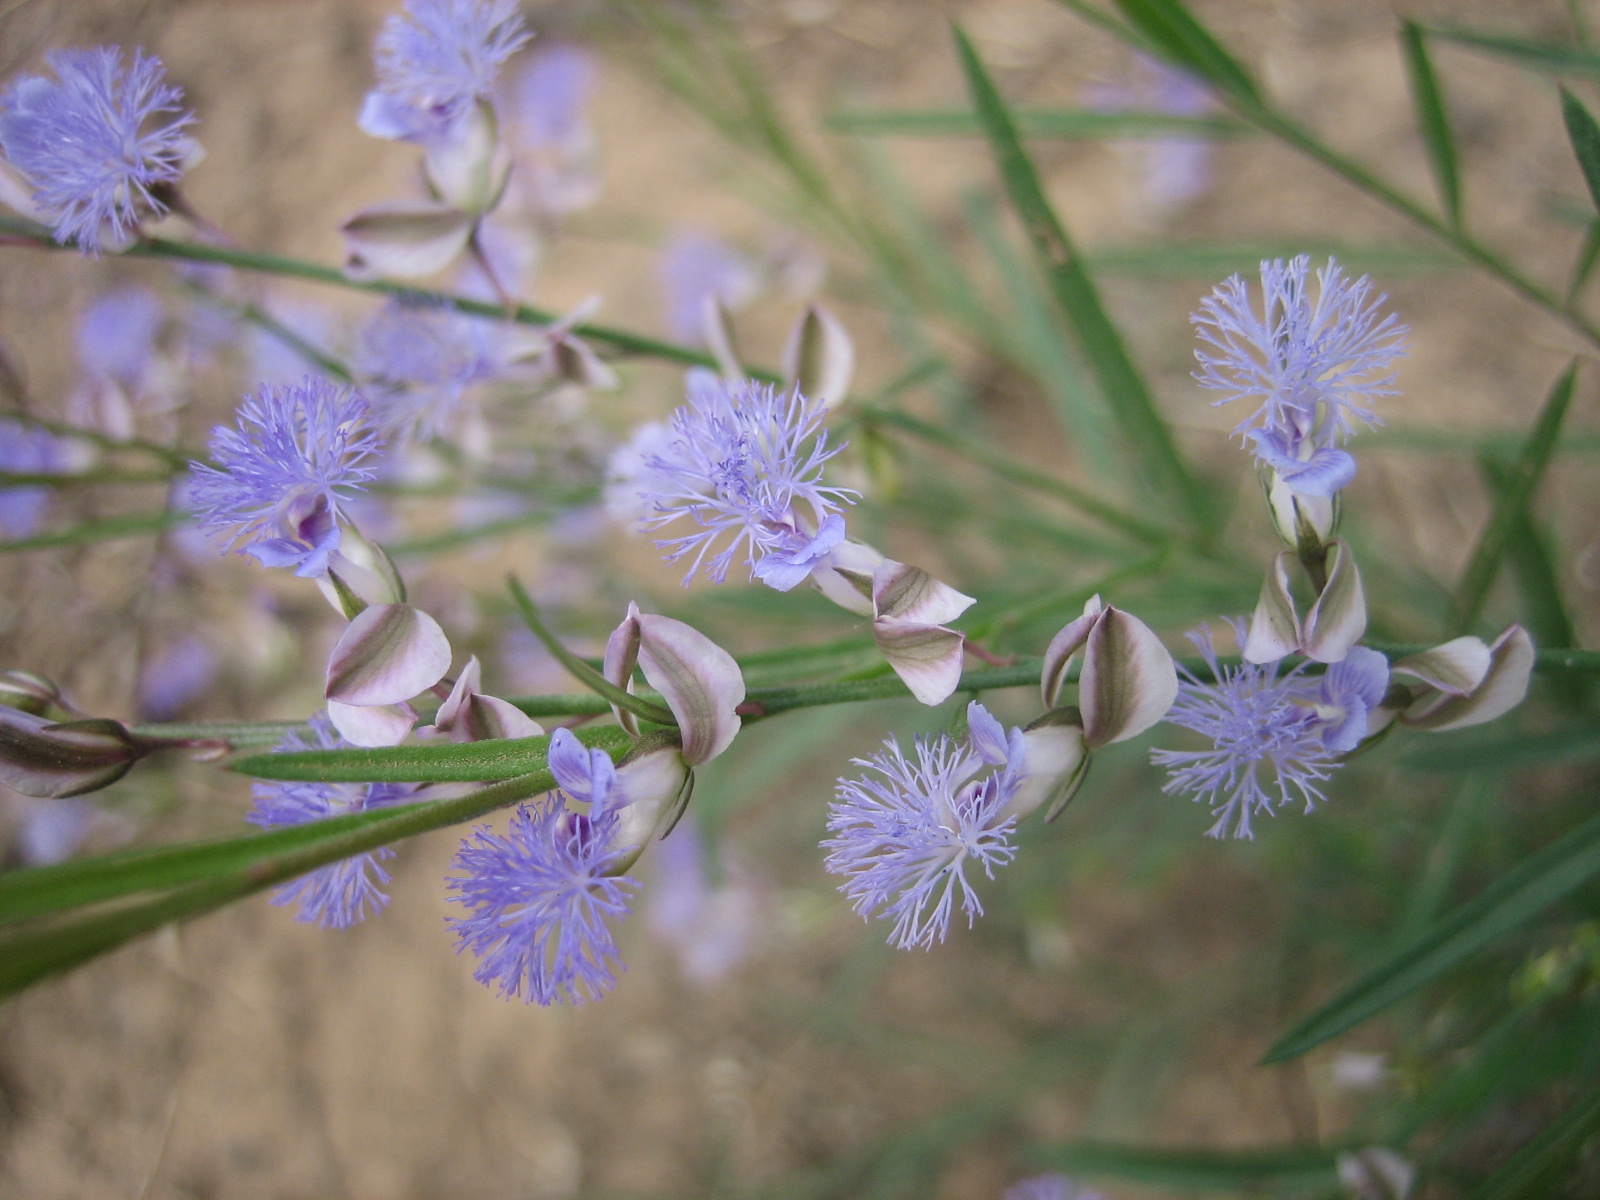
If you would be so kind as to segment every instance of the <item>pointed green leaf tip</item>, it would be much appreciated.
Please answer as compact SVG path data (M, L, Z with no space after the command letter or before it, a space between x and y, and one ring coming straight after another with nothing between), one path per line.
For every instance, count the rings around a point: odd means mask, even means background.
M1600 126L1580 101L1565 88L1560 88L1563 116L1571 144L1596 208L1600 211Z
M1429 154L1430 163L1445 211L1452 224L1459 225L1461 218L1461 191L1455 143L1443 97L1421 27L1409 21L1402 24L1401 40L1408 70L1419 129Z

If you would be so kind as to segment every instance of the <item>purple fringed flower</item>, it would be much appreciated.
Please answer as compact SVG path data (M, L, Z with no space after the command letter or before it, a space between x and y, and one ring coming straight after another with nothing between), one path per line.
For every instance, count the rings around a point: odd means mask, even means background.
M346 928L382 911L389 901L382 888L391 878L378 861L394 857L394 850L384 847L323 866L275 890L271 903L281 906L299 906L294 919L328 928ZM366 784L275 781L257 781L253 786L254 806L246 820L266 828L277 828L390 805L413 794L412 785L381 783ZM324 715L311 718L309 736L291 730L274 750L278 752L346 748L350 745L334 731Z
M301 578L324 575L339 544L340 503L374 477L374 468L361 463L381 446L366 400L355 392L308 375L300 384L284 387L265 385L238 410L239 428L217 427L209 445L216 466L192 463L191 497L201 529L228 534L230 548L236 546L269 567L292 567Z
M59 472L63 466L62 449L56 438L47 431L0 417L0 472L16 474L43 474ZM0 531L10 538L24 538L32 535L37 529L49 499L48 488L36 486L0 487Z
M354 362L355 369L375 401L384 428L424 439L437 436L454 424L469 388L496 375L500 369L483 322L472 320L452 311L395 301L385 305L361 331Z
M480 960L473 977L507 997L518 997L527 1002L580 1004L600 998L614 986L616 975L623 967L608 920L624 918L630 911L629 893L636 885L630 877L613 875L627 853L614 845L618 819L612 811L586 817L569 810L560 790L517 808L503 837L482 826L463 842L453 864L460 875L448 879L452 901L472 909L470 916L449 919L459 950L469 949Z
M1292 490L1308 495L1331 496L1349 482L1356 470L1355 460L1339 446L1358 426L1381 424L1373 406L1377 399L1394 394L1392 366L1405 352L1407 328L1379 310L1385 296L1373 295L1370 278L1346 279L1335 260L1317 272L1314 293L1308 278L1310 258L1300 255L1285 265L1282 260L1263 261L1260 268L1264 304L1258 313L1240 276L1233 276L1217 287L1191 318L1205 347L1195 352L1202 369L1194 375L1203 388L1226 393L1215 405L1248 398L1257 402L1257 409L1234 430L1254 442L1257 458L1274 469Z
M429 142L452 137L475 102L490 97L500 66L530 39L514 0L407 0L402 13L387 17L375 47L379 87L368 94L360 118L361 128L371 136Z
M823 465L844 447L829 447L823 423L824 406L792 390L784 392L748 380L730 384L706 372L691 374L687 403L673 412L665 447L647 455L635 479L647 513L643 528L653 532L686 515L702 528L695 533L657 540L669 563L692 553L693 561L683 580L686 587L703 564L713 582L724 582L729 568L741 550L754 575L783 590L796 585L843 536L842 520L830 521L842 506L853 503L855 492L821 484Z
M33 187L33 201L53 225L56 239L98 256L103 231L116 243L126 243L145 214L163 215L169 210L161 190L177 182L200 148L182 132L195 118L180 108L181 90L165 83L165 70L157 58L137 49L125 70L120 48L105 46L53 52L46 59L58 78L28 75L15 81L0 99L0 150Z
M1216 819L1207 836L1253 838L1252 817L1269 815L1297 798L1309 813L1325 796L1320 786L1367 733L1369 711L1379 705L1387 688L1388 666L1382 655L1358 646L1320 678L1306 677L1303 664L1279 676L1278 663L1221 667L1207 629L1189 635L1211 669L1215 682L1202 683L1188 671L1166 720L1207 737L1213 746L1205 751L1152 750L1152 762L1170 770L1163 791L1208 803ZM1244 640L1243 624L1235 623L1236 636Z
M871 758L852 760L869 771L860 779L840 779L829 815L826 870L851 877L840 887L863 919L876 915L894 922L889 941L900 949L927 948L945 939L957 894L970 925L984 910L965 874L969 862L978 864L991 879L995 868L1011 861L1016 851L1010 840L1017 817L1008 811L1022 765L1021 731L1014 730L1008 742L998 722L981 705L969 705L970 744L945 736L915 741L915 761L907 760L893 735ZM986 766L998 768L1005 766L978 777Z

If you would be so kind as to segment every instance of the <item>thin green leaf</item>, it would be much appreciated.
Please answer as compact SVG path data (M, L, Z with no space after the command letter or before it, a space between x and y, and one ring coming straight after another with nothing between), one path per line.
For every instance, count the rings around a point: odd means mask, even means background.
M1022 220L1041 266L1053 284L1055 297L1082 344L1084 353L1129 441L1145 461L1152 476L1162 484L1185 516L1198 526L1205 526L1211 503L1179 456L1176 445L1117 329L1108 316L1068 234L1048 201L1033 163L1022 146L1006 106L964 32L954 26L954 36L972 96L1007 191Z
M612 704L626 709L652 722L676 727L676 718L668 708L645 700L606 679L600 672L566 648L544 625L534 604L515 576L508 576L508 583L519 612L530 629L575 678Z
M1532 511L1524 503L1515 515L1505 557L1522 596L1522 619L1536 646L1571 646L1578 636L1562 595L1562 584L1546 534L1534 520ZM1579 707L1589 693L1589 685L1575 675L1558 675L1549 681L1550 691L1569 708ZM1505 466L1493 459L1486 459L1482 466L1495 491L1504 491L1511 480Z
M89 521L64 529L8 541L0 542L0 553L13 553L81 545L159 533L185 520L188 514L180 511L162 512Z
M1453 225L1461 223L1461 189L1455 142L1443 97L1421 27L1407 20L1402 24L1401 37L1420 132L1429 154L1430 163L1446 214Z
M1117 6L1130 24L1175 65L1185 68L1225 92L1243 101L1258 103L1259 96L1254 83L1242 66L1187 10L1178 0L1116 0Z
M977 242L987 251L1016 317L1001 323L1016 356L1026 363L1049 399L1063 433L1077 450L1078 461L1108 484L1122 473L1114 456L1104 403L1087 379L1079 361L1073 356L1058 310L1046 295L1036 274L1014 248L1001 225L996 205L986 197L970 194L963 199L963 209Z
M1600 77L1600 54L1582 47L1485 34L1480 32L1447 26L1431 26L1426 29L1429 36L1447 41L1542 72L1553 74L1573 74Z
M1463 572L1453 600L1456 627L1465 633L1477 621L1495 578L1519 513L1524 512L1552 457L1574 389L1576 363L1565 371L1549 394L1532 429L1511 468L1507 486L1502 489L1478 545Z
M1600 760L1600 729L1590 725L1577 725L1566 729L1542 734L1512 733L1490 736L1480 729L1428 736L1425 742L1406 752L1401 761L1407 768L1425 772L1454 774L1514 770Z
M1573 268L1566 295L1566 301L1569 306L1573 305L1593 273L1596 263L1600 261L1600 219L1591 218Z
M511 739L496 739L457 744L411 745L283 752L252 755L230 763L231 770L257 778L293 781L336 782L477 782L512 778L541 768L547 756L550 736ZM612 750L631 744L627 733L615 725L575 731L585 745Z
M1215 243L1176 243L1102 248L1084 256L1087 264L1100 274L1160 278L1193 278L1209 281L1232 273L1253 271L1263 259L1288 258L1304 253L1314 258L1333 257L1351 270L1382 271L1387 277L1405 273L1431 273L1461 268L1459 257L1430 245L1384 244L1365 245L1318 240L1299 239L1285 242Z
M1467 1195L1467 1200L1515 1200L1519 1197L1541 1197L1555 1194L1559 1180L1569 1176L1569 1168L1589 1137L1600 1129L1600 1084L1580 1095L1568 1109L1549 1124L1507 1162Z
M1174 138L1197 139L1244 136L1252 132L1250 125L1225 116L1178 116L1160 112L1025 108L1011 110L1019 131L1024 137L1093 140L1169 139ZM833 113L825 119L825 127L833 132L862 136L936 137L966 137L982 135L983 128L976 114L965 110L846 110Z
M192 918L335 861L426 832L471 820L553 788L556 780L545 770L486 787L459 798L402 806L358 816L372 818L355 827L350 815L236 839L166 849L168 878L195 879L200 869L184 865L183 851L205 858L220 873L130 906L30 921L0 933L0 996L12 994L41 979L77 965L172 921ZM150 855L123 855L71 864L80 870L70 879L80 894L93 889L100 900L152 891ZM40 878L53 868L41 868L5 877L13 897L52 886ZM59 874L55 886L66 889Z
M1560 91L1564 124L1575 155L1596 208L1600 211L1600 126L1579 100L1564 87Z
M124 851L110 855L0 874L0 924L10 924L69 909L145 892L159 891L214 879L226 873L245 869L267 856L305 849L336 835L361 828L430 802L422 802L348 814L280 829L202 841Z
M1326 1188L1337 1184L1335 1152L1328 1149L1304 1147L1232 1152L1203 1149L1169 1149L1087 1141L1080 1141L1035 1149L1030 1157L1039 1165L1078 1174L1107 1176L1193 1190L1245 1191L1269 1187L1288 1189Z
M1466 904L1460 906L1414 942L1389 957L1284 1035L1265 1055L1264 1063L1282 1062L1301 1055L1416 992L1508 932L1523 925L1600 873L1600 819L1598 815L1522 862Z

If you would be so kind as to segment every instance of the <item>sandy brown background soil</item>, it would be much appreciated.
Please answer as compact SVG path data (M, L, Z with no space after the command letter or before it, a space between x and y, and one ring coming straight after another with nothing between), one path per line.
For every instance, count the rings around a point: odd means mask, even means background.
M30 993L0 1010L0 1193L7 1197L518 1198L744 1195L785 1176L821 1195L868 1194L861 1177L826 1174L865 1151L885 1187L905 1164L882 1156L882 1138L909 1128L950 1153L922 1196L984 1200L1027 1172L1018 1145L1087 1134L1238 1146L1303 1137L1306 1088L1317 1095L1325 1133L1346 1104L1321 1065L1301 1082L1252 1067L1266 1033L1234 1013L1276 920L1274 898L1223 865L1169 872L1155 891L1103 872L1066 883L1033 945L991 943L981 926L932 954L889 955L831 891L815 851L836 748L866 749L905 712L888 710L810 726L830 755L791 754L734 835L747 861L777 861L761 947L726 983L695 989L637 921L624 937L629 968L614 996L581 1011L547 1011L495 1000L449 950L441 879L456 838L443 832L402 849L390 911L342 935L301 927L260 899L144 942ZM209 158L191 179L195 201L244 244L335 262L340 219L409 185L411 155L354 128L383 4L247 0L87 4L0 0L0 77L32 69L50 46L111 40L159 52L198 110ZM699 224L756 245L786 223L749 202L745 165L648 76L648 43L604 3L526 4L534 28L593 45L604 66L593 118L604 156L606 199L575 223L546 266L537 299L555 309L601 291L607 323L659 331L653 250L675 226ZM964 102L944 23L959 18L1014 99L1072 104L1088 81L1126 70L1126 55L1047 0L789 0L731 6L740 30L803 123L840 101L954 107ZM1420 195L1429 191L1394 38L1397 13L1564 38L1567 6L1554 1L1227 0L1199 6L1288 106ZM198 608L220 621L262 580L247 563L219 566L219 581L148 594L149 545L128 542L4 562L3 660L56 674L94 711L127 712L139 655ZM1225 241L1294 236L1389 242L1411 236L1398 220L1283 150L1254 142L1222 145L1213 188L1174 215L1142 208L1127 162L1105 146L1039 144L1054 196L1088 248L1167 236ZM1415 332L1393 425L1520 431L1574 349L1566 334L1487 280L1460 272L1399 274L1381 281ZM1548 82L1457 51L1438 57L1461 125L1472 224L1541 279L1561 279L1580 232L1543 214L1552 197L1583 198ZM45 409L70 383L68 320L107 278L156 278L159 267L0 248L0 333ZM1487 509L1471 463L1386 451L1366 458L1353 501L1383 512L1397 553L1442 580L1457 570ZM1115 280L1108 289L1168 408L1197 439L1227 427L1189 387L1187 313L1206 283ZM197 767L132 787L127 799L150 839L237 828L247 788ZM314 705L316 680L297 676L322 643L272 659L251 630L239 634L240 659L269 658L265 685L238 671L203 715L290 715ZM1551 478L1571 587L1592 636L1600 533L1562 498L1581 494L1592 459L1574 457ZM973 143L898 143L893 151L937 217L990 168ZM1185 995L1201 1034L1176 1051L1171 1026L1142 1033L1124 1018L1137 998ZM845 297L871 384L898 369L868 313ZM1056 470L1066 451L1031 437L1026 394L1012 397L1020 453ZM181 419L192 441L233 403L227 391L202 391ZM517 544L460 570L491 581L510 563L537 569L538 550ZM273 580L290 629L310 629L318 603ZM761 355L771 358L788 316L781 306L754 318ZM1107 1083L1133 1060L1157 1080L1119 1093ZM1584 382L1571 425L1593 431L1593 382Z

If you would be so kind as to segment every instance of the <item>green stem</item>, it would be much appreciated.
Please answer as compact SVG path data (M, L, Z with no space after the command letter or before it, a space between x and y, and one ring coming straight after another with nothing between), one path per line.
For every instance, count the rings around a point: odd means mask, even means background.
M423 303L447 307L461 313L543 327L558 321L558 315L523 303L508 311L506 306L384 279L363 281L349 279L339 269L271 253L226 246L152 238L135 243L124 252L125 256L211 263L387 296L397 296ZM574 328L577 335L622 355L649 357L691 366L718 367L713 357L705 352L606 326L585 323ZM20 218L0 216L0 237L48 250L71 249L57 244L46 227ZM779 381L772 373L752 370L752 376L770 382Z
M751 689L745 699L751 713L746 721L800 709L866 701L910 698L910 692L897 677L890 675L868 679L841 680L805 685ZM246 723L242 722L151 724L129 727L138 736L247 741L258 744L279 738L286 728L299 727L281 722ZM599 716L609 711L609 704L602 696L581 693L509 697L509 701L532 717ZM956 692L964 693L1037 686L1043 660L1030 656L1010 666L970 671L963 676ZM1574 648L1537 649L1533 671L1540 674L1600 675L1600 651ZM1369 646L1393 660L1431 648L1424 643L1374 643ZM1174 659L1181 668L1202 681L1211 678L1211 670L1202 658L1191 656ZM1219 656L1219 667L1237 666L1241 661L1238 656ZM1076 682L1079 664L1074 663L1067 681Z

